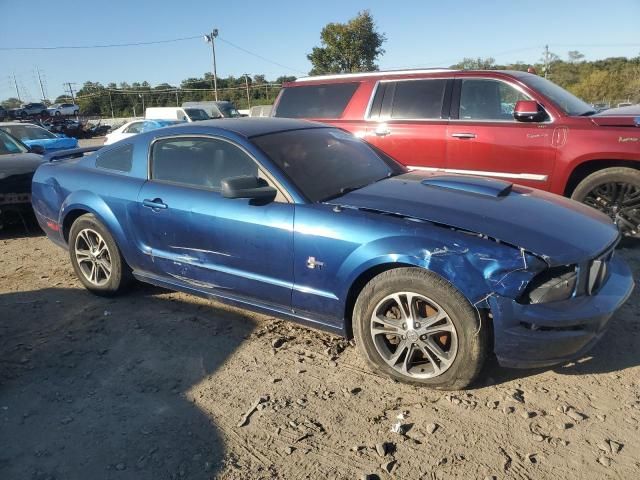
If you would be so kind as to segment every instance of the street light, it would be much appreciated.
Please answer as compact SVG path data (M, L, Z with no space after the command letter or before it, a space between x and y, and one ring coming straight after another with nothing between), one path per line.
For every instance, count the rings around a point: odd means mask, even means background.
M206 34L202 37L206 42L211 43L212 48L213 62L213 70L214 86L214 90L215 100L218 101L217 86L216 60L215 49L215 44L214 40L218 35L218 29L213 29L210 34Z
M251 107L250 96L249 89L249 85L248 81L250 77L250 75L246 73L242 75L245 77L246 92L248 105L249 110Z

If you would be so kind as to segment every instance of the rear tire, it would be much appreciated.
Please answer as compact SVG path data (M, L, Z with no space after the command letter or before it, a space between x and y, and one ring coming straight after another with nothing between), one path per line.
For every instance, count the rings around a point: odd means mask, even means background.
M618 226L622 234L627 237L640 238L640 171L632 168L622 167L614 167L601 170L591 174L581 181L571 195L572 199L593 207L609 216Z
M432 272L419 268L399 268L384 272L373 278L364 288L358 297L354 309L353 326L356 343L370 368L399 381L442 389L458 390L469 386L479 375L489 350L489 329L487 323L482 323L478 313L460 292L443 279Z
M79 279L88 290L98 295L107 296L115 295L123 291L128 285L132 278L131 271L121 254L114 239L105 226L92 214L85 214L76 219L70 230L69 237L69 251L71 262L75 272Z

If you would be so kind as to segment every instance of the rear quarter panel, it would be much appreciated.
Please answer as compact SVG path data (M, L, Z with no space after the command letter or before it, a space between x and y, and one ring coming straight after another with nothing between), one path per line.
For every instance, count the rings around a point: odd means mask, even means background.
M32 203L40 224L51 240L66 248L68 230L70 226L68 219L73 218L80 212L92 213L104 224L114 237L129 265L135 269L139 263L136 246L140 241L131 236L129 225L135 212L137 196L144 180L130 175L112 172L94 167L95 157L91 155L79 161L55 162L41 165L34 176L32 187ZM48 222L53 222L56 228L51 228Z

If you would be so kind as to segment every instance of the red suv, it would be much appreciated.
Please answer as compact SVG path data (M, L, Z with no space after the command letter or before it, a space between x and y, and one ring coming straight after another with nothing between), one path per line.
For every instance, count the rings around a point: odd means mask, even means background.
M313 119L341 127L366 140L402 163L414 169L479 175L500 178L567 196L603 211L617 223L625 235L640 237L640 110L623 115L609 115L605 112L597 113L592 107L555 84L537 75L516 71L410 70L306 77L285 85L274 105L273 116Z

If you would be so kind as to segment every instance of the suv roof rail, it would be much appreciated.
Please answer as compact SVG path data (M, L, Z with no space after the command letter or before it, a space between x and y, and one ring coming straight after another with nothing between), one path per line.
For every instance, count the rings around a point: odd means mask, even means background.
M411 74L434 73L458 71L454 69L444 68L423 68L421 69L415 69L393 70L367 72L351 73L331 74L325 75L309 76L296 79L293 83L302 82L323 80L366 77L386 75L404 75Z

